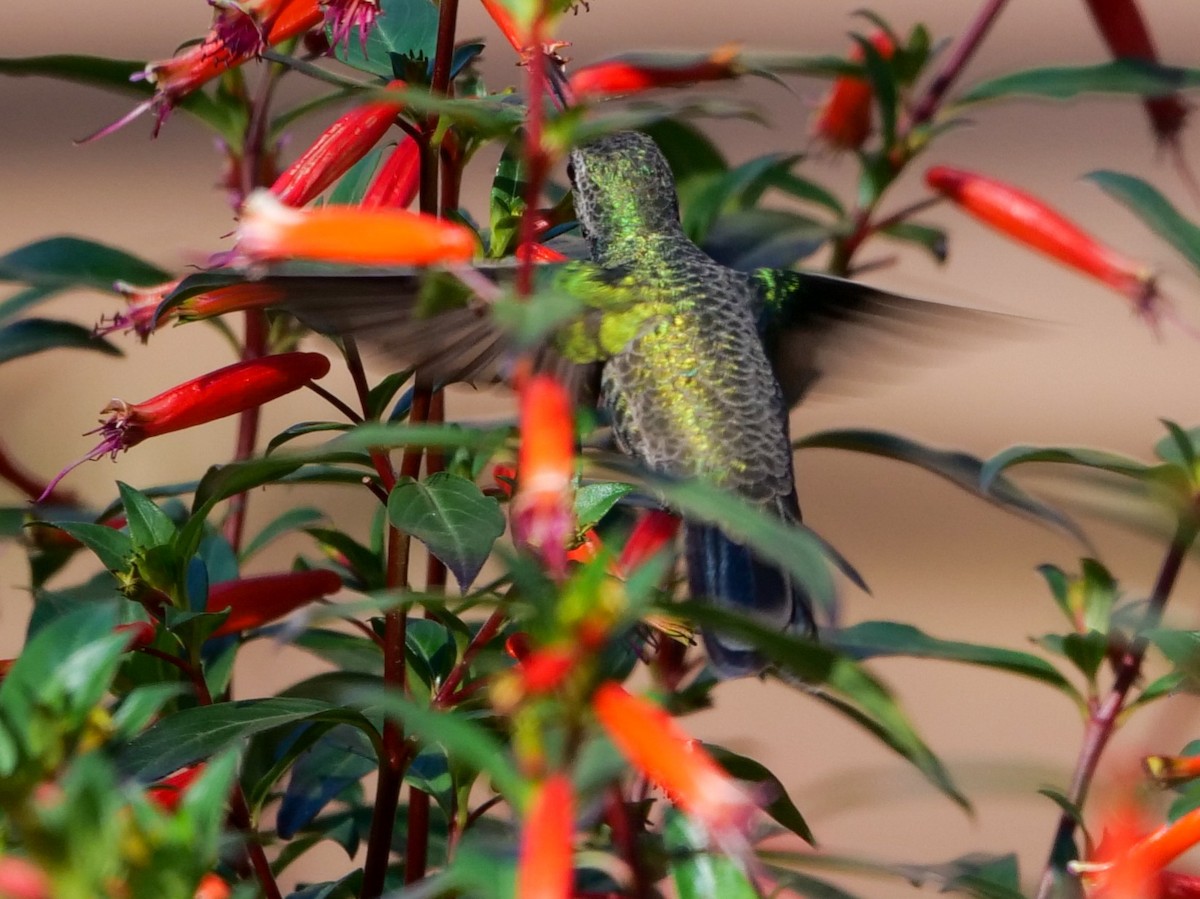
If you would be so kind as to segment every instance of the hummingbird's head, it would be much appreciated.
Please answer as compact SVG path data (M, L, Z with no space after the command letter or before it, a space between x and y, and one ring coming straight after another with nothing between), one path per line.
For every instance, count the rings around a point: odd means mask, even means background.
M607 265L634 262L643 242L651 235L677 232L680 226L678 201L673 175L662 153L651 138L638 132L617 132L575 149L570 154L568 173L573 188L575 209L582 230L591 247L593 260Z

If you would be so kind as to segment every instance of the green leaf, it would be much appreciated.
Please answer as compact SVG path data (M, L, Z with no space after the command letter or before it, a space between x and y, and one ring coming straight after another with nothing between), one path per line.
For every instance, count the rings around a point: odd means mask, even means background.
M354 634L319 628L307 628L293 640L292 645L305 650L347 672L378 675L383 673L382 651L379 643Z
M1169 464L1176 465L1188 470L1194 470L1196 466L1198 446L1200 448L1200 428L1185 430L1174 422L1163 419L1163 423L1170 433L1155 445L1154 452L1163 461Z
M352 67L389 79L393 78L395 67L392 60L392 55L409 59L431 59L435 53L438 22L438 9L430 0L381 0L380 15L374 28L367 35L365 58L357 35L334 49L334 56Z
M140 286L150 286L167 281L171 274L148 262L117 248L88 239L72 236L58 236L39 240L13 250L0 258L0 278L59 288L88 287L114 294L114 282L121 281Z
M1082 698L1062 674L1047 661L1031 654L999 647L933 638L914 626L892 621L866 621L827 636L825 640L852 657L861 660L877 657L900 656L954 661L1006 671L1043 682L1060 690L1077 702L1082 702Z
M351 167L338 181L328 196L328 204L355 205L361 201L375 174L384 148L380 146L373 149Z
M897 113L899 91L892 65L884 59L871 41L859 35L852 35L863 55L865 68L872 90L872 96L880 115L880 129L883 149L888 149L895 145Z
M671 481L655 478L652 482L653 488L688 518L719 525L726 534L752 548L765 559L778 565L802 585L815 604L831 610L836 604L835 590L829 567L830 549L826 543L802 524L789 525L733 495L707 484L697 481Z
M783 783L768 769L757 761L712 744L705 744L706 749L728 774L737 779L756 785L755 795L770 797L770 802L763 809L778 823L810 844L815 846L815 837L799 811L788 795Z
M135 549L141 550L167 544L177 535L177 528L170 518L150 500L144 495L126 483L118 481L118 489L125 512L130 537Z
M357 426L347 433L312 451L303 451L292 458L308 461L323 461L331 451L346 452L366 452L373 449L387 450L414 447L450 449L456 448L481 449L493 446L497 440L508 436L511 428L465 428L459 425L403 424L369 422Z
M1162 193L1145 181L1135 176L1107 170L1096 170L1084 176L1139 217L1147 227L1173 247L1192 267L1195 271L1200 272L1200 227L1182 215Z
M915 766L932 784L965 809L970 805L954 784L945 768L920 737L888 689L853 659L836 649L795 634L783 633L763 626L748 616L703 602L689 601L668 606L662 610L739 638L771 662L776 673L786 682L802 686L805 691L851 718Z
M128 635L112 632L118 620L116 603L106 602L80 605L41 627L28 642L0 685L0 777L13 776L22 755L37 757L48 753L50 762L63 751L60 742L70 734L77 736L108 689L128 643Z
M15 317L46 300L53 298L66 288L49 285L35 285L16 292L0 303L0 322ZM0 269L0 277L5 273Z
M1166 465L1152 466L1135 459L1104 451L1085 448L1050 448L1027 446L1016 446L1003 451L985 462L980 473L980 481L983 488L988 489L1002 471L1014 466L1036 462L1069 464L1130 477L1143 482L1159 482L1178 489L1187 490L1186 478L1173 466Z
M1020 889L1018 864L1015 854L998 856L982 853L970 853L943 864L925 865L896 865L895 869L908 878L914 886L934 886L942 893L951 892L964 894L981 899L1024 899Z
M495 541L504 532L505 522L497 500L484 495L477 485L465 478L440 471L420 482L402 478L388 498L388 518L394 526L411 534L452 571L463 590L468 589L487 558Z
M133 542L129 535L108 526L87 522L58 522L49 525L68 534L92 551L109 571L117 572L126 570L130 564L133 553Z
M270 698L226 702L183 709L163 719L126 746L119 754L119 766L146 784L160 779L176 769L209 757L237 741L274 728L305 721L352 724L361 727L367 725L362 716L356 712L317 700L290 698Z
M906 221L890 225L879 232L892 239L915 245L924 250L939 264L945 263L948 256L948 239L945 231L940 228Z
M238 463L213 466L209 469L196 487L191 514L188 521L180 531L177 541L183 557L188 557L195 552L203 532L205 520L217 503L229 497L278 480L300 468L303 462L293 458L282 458L277 456Z
M728 856L714 852L711 847L711 836L699 825L673 809L667 812L664 828L664 843L670 859L670 869L677 896L681 899L758 899L761 895L740 862Z
M795 449L828 448L850 450L892 459L910 464L943 478L970 493L1009 510L1028 515L1065 531L1086 545L1087 541L1079 527L1065 515L1031 497L997 472L985 477L988 463L966 453L937 449L892 433L863 429L840 429L815 433L792 443Z
M515 248L519 235L521 217L525 208L524 198L527 185L521 159L522 143L515 137L506 144L496 168L489 195L489 219L490 233L489 256L495 258L509 255Z
M582 486L575 492L574 511L577 529L582 532L594 526L609 513L618 502L633 489L631 485L615 482L601 482Z
M785 210L757 208L725 213L718 218L701 243L706 252L723 265L743 271L759 268L789 268L818 251L831 237L830 227L807 216Z
M420 706L395 692L381 688L363 688L355 705L368 713L380 711L403 724L407 734L423 743L436 743L442 746L449 757L485 774L491 779L493 788L515 806L520 807L528 787L511 760L508 750L488 731L462 713L446 710L439 711Z
M352 429L353 425L343 422L312 421L296 423L288 427L283 431L271 438L267 445L266 454L268 455L287 443L299 437L314 433L333 432L346 432Z
M1096 65L1037 68L1014 73L978 84L958 100L956 105L964 105L990 100L1019 96L1064 100L1088 93L1121 94L1151 97L1168 95L1178 91L1200 87L1200 70L1164 65L1144 60L1122 59Z
M150 98L156 89L148 80L131 81L131 76L142 73L147 65L144 61L118 60L86 55L47 55L21 58L0 58L0 73L12 76L40 76L82 84L137 98ZM238 138L233 112L202 91L195 91L177 101L176 107L190 114L235 145Z
M296 507L282 513L262 528L247 544L239 557L243 563L278 538L285 534L324 519L326 514L320 509L313 507Z
M0 327L0 363L21 357L53 349L82 349L101 352L106 355L119 356L123 355L122 351L110 342L95 335L92 330L71 322L38 318L25 318Z

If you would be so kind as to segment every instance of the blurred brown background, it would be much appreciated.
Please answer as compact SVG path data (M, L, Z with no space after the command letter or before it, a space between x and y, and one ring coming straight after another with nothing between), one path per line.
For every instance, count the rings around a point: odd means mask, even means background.
M1030 338L984 344L871 394L804 407L794 418L795 433L850 426L891 429L931 444L986 455L1014 443L1092 445L1147 458L1163 417L1197 425L1197 343L1169 330L1158 340L1112 293L982 230L948 207L927 216L952 228L951 259L944 268L911 253L873 279L896 290L1053 321ZM879 744L798 694L754 681L722 686L719 710L688 721L695 734L762 757L777 771L825 847L903 861L938 862L969 851L1020 851L1026 883L1041 869L1057 809L1034 792L1041 785L1065 786L1079 743L1081 724L1067 701L1042 686L963 666L892 661L876 664L978 807L966 818ZM797 459L805 519L853 560L873 587L873 597L846 590L850 620L894 616L940 636L1020 647L1061 624L1035 567L1049 561L1073 570L1082 549L1065 538L967 497L933 478L890 462L811 450ZM81 87L36 80L0 79L0 250L57 233L76 233L131 249L170 270L223 246L232 216L215 184L219 161L209 137L179 115L151 142L148 118L84 148L70 142L125 113L130 101ZM1008 103L978 108L909 173L885 205L892 210L922 195L919 172L932 163L960 165L1011 180L1046 198L1111 242L1161 271L1186 318L1200 322L1200 284L1173 253L1079 175L1100 167L1146 176L1192 216L1199 210L1157 152L1138 102L1097 100L1066 105ZM206 329L191 327L157 334L146 347L124 337L129 361L63 353L16 361L0 368L4 442L44 475L86 451L97 410L113 395L135 400L230 360L229 349ZM736 40L751 48L844 53L860 0L742 0L738 3L594 0L591 11L565 20L563 31L579 63L627 49L706 48ZM69 52L133 58L161 58L206 27L210 13L203 1L8 5L0 56ZM1033 65L1101 61L1107 57L1081 2L1013 0L962 83ZM87 464L67 482L95 504L109 501L115 477L143 486L193 477L232 448L233 425L217 424L142 446L117 461ZM809 114L823 91L822 83L792 79L790 91L753 79L739 93L763 104L772 126L717 122L712 128L731 160L806 146ZM1109 771L1121 771L1139 750L1174 751L1195 734L1194 707L1181 700L1140 715L1112 746ZM1160 556L1159 544L1093 518L1083 519L1100 555L1135 597L1149 588ZM1193 0L1143 0L1165 61L1196 66L1200 29ZM892 0L879 9L901 32L924 20L937 40L955 36L979 4ZM7 546L0 554L0 658L17 651L27 610L21 557ZM269 692L297 678L299 657L264 644L238 679L243 695ZM460 35L484 34L493 44L484 66L493 87L519 81L510 54L477 4L464 2ZM316 400L301 396L267 407L263 434L324 412ZM501 414L509 407L501 394L464 391L452 397L451 412L463 415ZM111 298L77 294L55 308L85 323L118 308ZM847 199L854 172L850 159L807 162L803 174L835 183ZM340 524L362 529L356 494L331 489L318 495ZM1177 591L1174 614L1180 624L1195 626L1196 570L1190 565ZM251 498L251 531L287 503L311 499L278 491ZM477 162L465 195L475 212L483 210L492 155ZM861 887L870 896L905 895L901 883L874 880ZM1185 135L1185 154L1200 167L1200 137ZM281 548L258 566L285 566L289 555ZM1038 490L1051 482L1022 474L1022 482ZM891 246L873 246L863 259L893 251ZM293 154L313 132L294 135Z

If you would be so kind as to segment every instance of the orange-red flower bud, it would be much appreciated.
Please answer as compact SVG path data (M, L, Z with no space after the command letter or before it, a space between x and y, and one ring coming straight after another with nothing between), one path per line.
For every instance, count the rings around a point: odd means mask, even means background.
M16 856L2 856L0 860L0 899L52 899L50 879L41 868L29 860Z
M566 545L573 528L572 484L575 458L574 422L570 400L564 387L550 375L535 375L522 386L520 398L520 425L521 441L518 459L518 484L511 515L514 539L533 550L554 574L561 575L566 571Z
M229 885L222 877L212 873L208 873L201 878L194 895L194 899L228 899L233 894Z
M180 321L201 320L233 312L268 308L278 303L284 296L283 289L261 282L250 281L219 287L189 298L178 305L174 311Z
M743 72L738 62L739 47L731 44L718 48L706 57L676 65L645 65L629 60L615 59L581 68L570 77L569 84L577 100L641 92L655 88L680 86L697 82L735 78Z
M139 649L150 645L154 642L157 632L157 628L153 623L145 621L137 621L115 626L115 632L124 633L128 635L129 639L127 650Z
M873 95L871 84L866 78L844 76L836 79L821 106L813 125L813 133L831 148L838 150L852 150L861 147L870 133ZM895 50L891 37L885 32L875 32L868 40L883 59L890 59ZM856 44L849 53L849 59L854 62L862 62L864 57L862 47Z
M482 0L483 7L500 29L504 36L518 53L522 53L529 47L530 42L526 36L522 34L511 14L505 6L498 0Z
M674 540L680 524L679 518L667 511L652 509L645 513L638 521L625 544L618 561L618 570L624 574L628 574L660 551L668 544Z
M184 794L191 785L205 771L205 764L202 762L181 768L146 788L146 796L159 807L165 811L172 812L178 808Z
M1144 821L1136 807L1127 805L1115 812L1106 820L1104 835L1091 860L1072 863L1071 868L1086 879L1089 899L1127 899L1131 897L1164 897L1170 895L1166 889L1175 878L1166 877L1165 867L1180 855L1200 842L1200 809L1190 811L1169 824L1161 826L1147 833ZM1183 884L1176 882L1175 887L1182 888Z
M521 837L515 895L525 899L568 899L571 895L573 872L574 799L571 782L567 776L556 772L534 788Z
M517 258L521 261L529 261L535 263L551 263L567 261L568 257L556 250L544 244L535 242L520 245L517 250Z
M238 232L238 252L250 262L260 262L299 259L344 263L387 265L420 265L468 261L476 252L475 234L466 226L426 215L395 209L363 209L355 207L330 205L315 209L298 210L283 205L268 191L258 190L249 196L243 206Z
M1128 297L1139 313L1151 312L1151 304L1157 296L1153 278L1147 268L1104 244L1038 198L1006 183L967 171L939 166L927 170L925 178L929 187L951 200L968 213L1004 234L1108 285Z
M229 610L228 618L212 633L214 638L261 626L276 620L307 604L336 592L342 587L341 578L335 573L325 568L250 577L216 584L210 586L206 610L210 612Z
M403 102L375 100L361 105L347 112L326 129L310 147L278 177L270 189L281 202L289 206L303 206L320 194L367 154L391 127L404 106ZM392 81L388 88L404 88L404 81Z
M586 563L591 561L599 555L603 548L603 543L598 533L593 528L589 528L583 535L579 544L567 552L568 560L579 563Z
M757 807L751 795L735 782L697 742L689 738L666 712L643 699L633 696L617 683L610 681L602 684L593 695L593 707L598 719L617 748L634 767L662 789L683 811L701 823L725 845L738 844Z
M100 411L115 413L97 429L103 436L100 444L82 459L60 472L47 487L40 500L49 494L67 473L82 462L112 456L148 438L192 427L242 412L283 396L328 373L330 366L328 359L317 353L293 352L243 361L206 374L170 389L142 403L130 404L122 400L113 400Z
M420 148L410 136L405 136L397 145L378 171L363 197L360 205L364 208L389 208L402 209L409 206L418 193L420 180Z

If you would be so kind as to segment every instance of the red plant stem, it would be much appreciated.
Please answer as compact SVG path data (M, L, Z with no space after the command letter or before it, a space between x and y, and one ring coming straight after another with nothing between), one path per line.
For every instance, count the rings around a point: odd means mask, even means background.
M1114 682L1107 695L1099 704L1093 701L1067 798L1074 807L1080 808L1085 800L1102 754L1111 736L1130 690L1139 677L1148 642L1144 637L1133 638L1116 664ZM1138 633L1155 627L1161 618L1183 562L1197 536L1196 526L1190 522L1181 522L1162 562ZM1065 812L1060 817L1052 846L1060 845L1072 836L1077 825L1073 816ZM1037 899L1048 899L1054 892L1055 870L1051 859L1047 863L1037 894Z
M642 863L634 827L635 823L619 786L615 784L608 792L605 798L605 818L612 832L612 838L618 852L630 869L633 882L631 896L635 899L648 899L655 894Z
M471 663L477 654L496 636L507 620L507 613L502 609L496 609L479 629L469 643L462 656L440 687L432 703L434 709L453 705L452 700L456 695L456 691L469 669Z
M360 894L361 899L373 899L383 893L404 770L409 758L409 748L398 724L390 720L385 723L383 734L384 754L381 764ZM458 0L442 0L439 9L439 20L430 92L443 95L448 92L454 48ZM405 648L406 614L402 608L386 613L384 628L384 683L402 692L405 688ZM425 213L437 213L437 157L429 139L437 126L437 116L430 115L418 140L421 156L419 207ZM386 582L390 588L407 587L411 537L389 525ZM428 807L426 798L424 823L411 821L406 848L406 881L411 883L410 874L417 867L423 876L428 850ZM410 423L421 423L429 419L431 396L428 388L415 388L409 418ZM410 446L401 457L400 475L415 478L419 475L423 451ZM394 477L388 487L389 493L395 482Z
M430 795L422 790L410 787L404 873L405 884L412 884L424 878L427 868L428 832L429 827Z
M542 139L544 114L545 74L546 58L544 52L530 54L528 62L528 100L524 149L527 180L518 246L530 245L535 242L538 200L546 173L547 165ZM519 260L516 285L518 294L527 296L533 289L533 258L528 254ZM543 16L539 13L533 23L531 39L532 47L543 46Z
M240 784L235 780L231 789L229 819L230 823L246 836L245 851L246 857L258 880L265 899L283 899L262 845L257 841L247 800ZM196 663L190 664L178 659L171 661L165 653L151 652L156 656L170 662L188 675L195 691L197 700L201 705L213 705L213 699L203 675Z
M1008 0L987 0L966 29L962 37L914 107L896 140L896 148L906 148L908 135L916 128L928 123L938 111L947 93L975 53ZM829 269L832 273L845 276L851 271L853 255L870 236L879 230L879 225L871 220L884 191L880 190L875 200L855 213L850 233L844 238L835 242ZM904 152L891 158L892 175L898 174L909 160L910 153ZM888 218L889 224L897 224L894 216Z
M47 483L39 480L19 466L17 462L8 455L4 448L0 446L0 478L16 488L31 501L35 501L45 492ZM57 487L46 496L44 501L52 504L73 505L77 502L74 493Z
M958 78L984 39L1008 0L987 0L982 9L977 13L960 40L933 79L911 114L909 129L927 123L935 115L948 91Z

